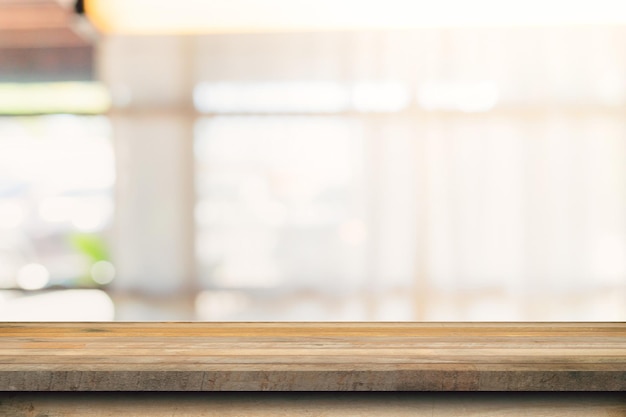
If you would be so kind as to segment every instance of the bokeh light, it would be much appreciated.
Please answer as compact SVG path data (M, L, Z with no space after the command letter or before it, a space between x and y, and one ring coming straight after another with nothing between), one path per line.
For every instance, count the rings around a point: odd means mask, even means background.
M43 265L35 263L30 263L20 268L17 275L17 283L20 288L27 290L37 290L43 288L48 284L50 275L47 269Z

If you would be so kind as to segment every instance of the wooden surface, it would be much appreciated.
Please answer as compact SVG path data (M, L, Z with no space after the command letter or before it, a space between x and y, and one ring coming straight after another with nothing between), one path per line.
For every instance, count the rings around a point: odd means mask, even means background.
M295 416L318 417L378 417L383 416L404 417L626 417L626 397L621 393L521 393L450 392L442 393L372 392L293 393L264 392L240 393L236 392L168 393L143 392L121 393L78 393L74 392L22 393L0 392L0 416L21 417L232 417L291 417Z
M284 391L365 390L396 391L410 390L450 391L626 391L626 323L546 323L540 324L450 323L183 323L4 323L0 325L0 391L221 391L260 390Z

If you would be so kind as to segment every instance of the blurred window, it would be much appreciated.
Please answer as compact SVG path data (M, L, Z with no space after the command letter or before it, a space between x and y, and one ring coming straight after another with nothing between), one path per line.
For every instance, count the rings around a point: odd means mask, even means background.
M79 287L106 284L114 277L114 270L109 258L106 235L113 213L113 187L115 179L115 168L108 120L102 116L57 115L10 117L0 117L0 287L32 290L54 286Z
M272 114L279 113L296 114L319 113L334 113L351 111L368 112L396 112L405 109L411 102L411 91L408 85L396 82L357 82L348 84L335 82L261 82L239 83L230 82L208 83L200 83L194 90L194 104L200 112L221 114L236 113L249 113Z
M623 109L626 102L626 63L622 49L624 26L546 27L473 27L375 32L242 35L198 38L198 50L207 52L197 62L201 82L194 92L195 108L206 115L197 123L196 142L198 204L196 209L199 274L205 286L221 288L268 286L274 288L359 289L352 317L385 320L623 320L626 279L626 129ZM232 305L244 305L235 297Z
M206 286L227 288L240 287L311 287L319 289L330 286L335 291L358 283L364 271L366 224L366 190L363 171L364 137L363 127L359 120L346 117L302 116L222 116L198 120L197 125L196 154L198 166L196 219L198 224L197 249L201 263L201 278Z

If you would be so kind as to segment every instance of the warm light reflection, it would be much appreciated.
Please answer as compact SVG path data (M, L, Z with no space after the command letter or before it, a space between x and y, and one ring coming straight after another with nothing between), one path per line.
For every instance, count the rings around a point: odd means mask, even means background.
M564 0L533 0L521 1L475 0L471 1L453 0L428 1L424 0L264 0L179 0L174 2L169 0L86 0L87 15L98 29L106 33L143 34L180 34L236 32L338 30L355 29L383 29L456 26L575 24L606 24L626 22L626 4L618 0L604 0L571 2Z

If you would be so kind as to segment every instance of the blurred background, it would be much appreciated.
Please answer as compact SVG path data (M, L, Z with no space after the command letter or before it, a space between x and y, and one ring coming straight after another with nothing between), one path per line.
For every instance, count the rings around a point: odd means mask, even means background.
M196 320L209 321L625 321L626 313L626 5L606 0L571 3L555 0L522 2L468 1L350 0L230 0L0 0L0 321Z

